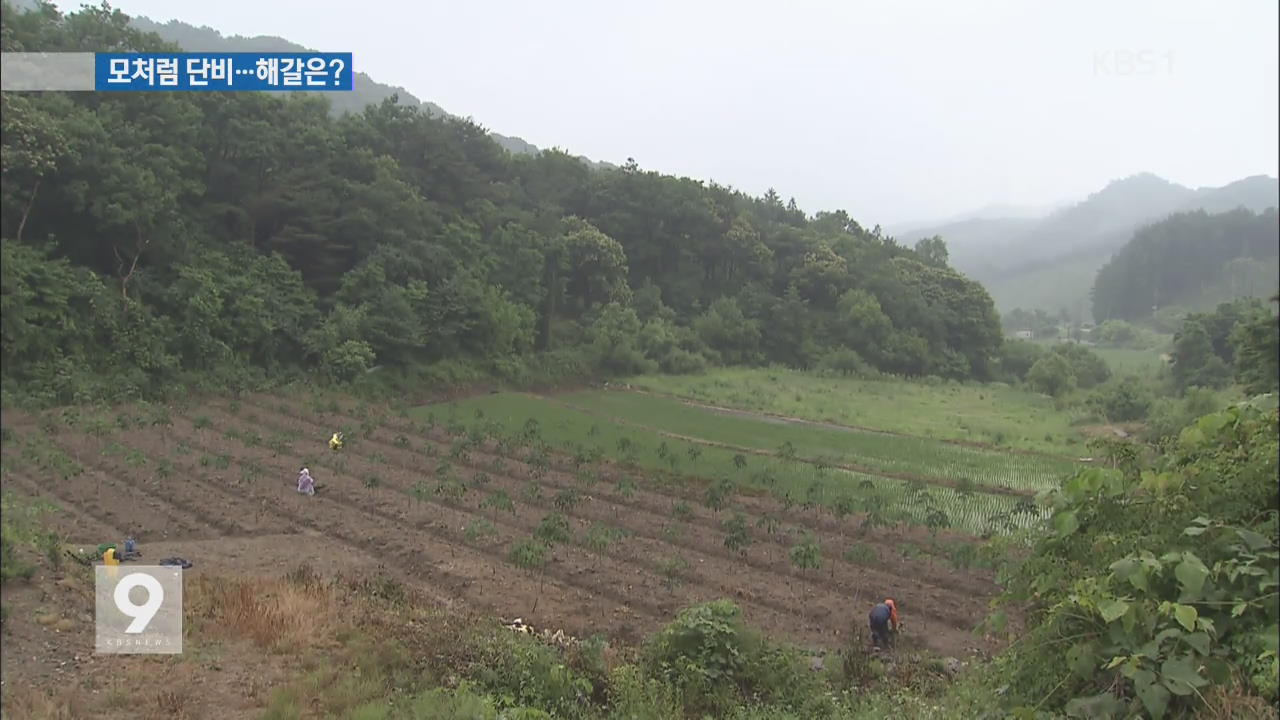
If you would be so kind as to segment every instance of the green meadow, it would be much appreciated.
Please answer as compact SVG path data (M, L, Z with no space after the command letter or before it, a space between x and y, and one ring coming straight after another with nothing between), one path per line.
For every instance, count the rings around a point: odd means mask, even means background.
M702 375L647 375L622 381L634 388L673 395L707 404L932 438L984 443L1000 448L1018 448L1074 457L1086 454L1085 440L1071 424L1078 418L1069 412L1057 410L1051 398L1007 385L845 378L773 368L735 368Z

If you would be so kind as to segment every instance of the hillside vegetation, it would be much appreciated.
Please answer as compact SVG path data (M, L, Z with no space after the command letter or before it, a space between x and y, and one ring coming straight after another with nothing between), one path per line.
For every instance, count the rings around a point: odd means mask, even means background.
M1099 297L1122 308L1093 332L1104 354L1059 336L1050 313L1026 311L1008 319L1033 337L1007 341L988 290L952 267L947 242L930 235L909 247L837 211L808 214L771 189L762 197L637 167L594 167L563 151L511 152L480 126L390 95L343 113L318 96L244 93L20 93L0 95L0 478L0 578L3 588L0 700L6 717L258 717L449 718L606 720L936 718L1272 718L1280 696L1280 427L1280 297L1235 299L1200 312L1162 312L1145 329L1125 320L1153 292L1214 294L1241 257L1272 257L1276 212L1178 215L1117 258ZM149 558L189 557L182 655L93 655L92 548L136 535ZM1206 193L1139 176L1043 221L1045 245L1009 261L1036 278L1073 252L1081 269L1147 218L1196 201L1226 211L1276 184L1269 177ZM7 51L176 50L106 5L65 15L44 4L24 14L0 9L0 49ZM870 647L867 610L893 596L906 622L889 648ZM1195 242L1218 224L1248 247ZM549 633L518 634L515 616Z
M709 363L777 362L807 367L832 353L899 374L983 377L1001 340L998 319L984 289L929 257L867 230L840 210L809 217L771 192L759 199L715 185L628 167L595 172L562 152L513 157L471 122L434 116L390 99L357 115L334 119L321 99L240 94L48 94L3 97L4 370L6 395L60 403L102 395L133 397L194 373L233 388L265 375L317 370L338 379L353 379L376 367L398 371L451 360L470 364L465 370L510 376L697 370ZM159 37L139 33L120 12L89 8L64 17L47 7L36 13L3 12L5 50L166 49Z
M1238 297L1265 297L1275 292L1280 274L1280 216L1273 207L1256 214L1246 209L1211 215L1202 211L1176 214L1163 221L1144 227L1097 273L1092 292L1093 316L1100 321L1110 319L1147 320L1158 307L1174 305L1197 307Z

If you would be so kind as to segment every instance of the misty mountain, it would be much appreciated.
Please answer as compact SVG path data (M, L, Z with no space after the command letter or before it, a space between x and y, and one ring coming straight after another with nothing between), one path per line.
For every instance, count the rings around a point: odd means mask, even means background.
M946 217L920 221L911 221L885 225L884 231L894 236L915 236L916 231L945 228L958 228L972 221L1038 219L1072 203L1061 202L1039 206L1024 206L1001 203L993 203L977 209Z
M1089 317L1089 292L1097 271L1143 226L1177 213L1199 210L1216 213L1243 207L1257 212L1280 204L1280 181L1268 176L1249 177L1218 188L1191 189L1146 172L1115 181L1081 201L1037 219L1013 217L976 218L905 232L898 239L909 244L921 238L939 235L946 241L952 265L985 285L1002 312L1018 307L1056 312L1065 309L1074 316Z

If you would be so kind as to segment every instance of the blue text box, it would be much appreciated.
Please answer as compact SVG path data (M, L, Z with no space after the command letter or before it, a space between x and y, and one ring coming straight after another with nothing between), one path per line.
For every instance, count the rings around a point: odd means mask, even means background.
M349 91L353 89L352 53L95 53L95 90L102 91Z

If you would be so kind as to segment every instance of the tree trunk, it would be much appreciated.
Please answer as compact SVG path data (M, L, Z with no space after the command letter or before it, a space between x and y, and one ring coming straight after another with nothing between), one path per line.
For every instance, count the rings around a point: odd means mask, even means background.
M120 278L121 284L122 297L125 302L124 307L127 312L128 290L128 285L136 270L141 254L149 243L150 239L145 239L140 225L135 223L138 242L137 250L132 256L127 273L124 268L125 261L119 250L118 245L112 247L117 261L117 272Z
M37 179L24 209L18 226L16 231L16 235L15 239L19 242L21 241L24 228L40 186L41 180Z

